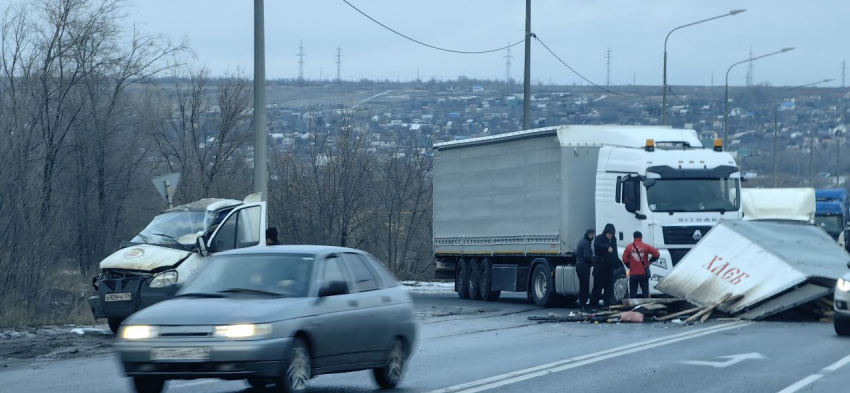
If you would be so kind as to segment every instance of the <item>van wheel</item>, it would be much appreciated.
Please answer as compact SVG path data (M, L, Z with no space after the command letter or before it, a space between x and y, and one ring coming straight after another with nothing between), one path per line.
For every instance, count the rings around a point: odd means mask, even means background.
M547 263L540 263L535 266L533 271L531 283L529 290L530 291L535 304L541 307L549 307L551 304L555 296L554 285L554 281Z
M118 330L120 329L120 326L124 319L125 318L108 318L107 320L109 328L113 333L114 334L118 334Z
M469 267L468 262L464 259L460 259L457 264L456 273L456 287L458 295L461 299L469 299L469 281L468 277L469 273Z
M492 291L493 277L492 273L493 263L489 259L485 258L482 262L481 267L481 278L480 291L482 300L489 301L496 301L500 298L501 291Z
M468 282L469 298L475 300L481 300L481 265L479 261L474 259L470 261L469 265Z
M165 380L147 377L134 377L133 382L134 388L137 393L160 393L164 391Z

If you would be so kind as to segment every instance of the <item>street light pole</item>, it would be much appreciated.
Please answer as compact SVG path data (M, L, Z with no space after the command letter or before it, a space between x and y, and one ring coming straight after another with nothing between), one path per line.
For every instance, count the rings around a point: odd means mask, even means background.
M531 24L530 20L531 16L531 0L526 0L525 42L524 75L523 126L525 131L531 128L531 90L530 86L531 82L531 73L530 69L531 55Z
M780 100L775 107L774 113L773 136L773 156L774 172L773 177L775 189L777 186L777 179L778 157L777 145L778 125L778 108L782 101L781 95L785 92L807 87L830 82L834 79L825 79L825 80L787 88L780 90L777 94Z
M265 65L264 34L264 0L254 0L254 109L253 113L255 138L254 151L254 192L261 193L261 200L268 201L267 134L265 100Z
M721 18L734 15L745 12L745 9L731 10L729 13L706 19L680 26L675 28L668 33L665 39L664 48L663 73L663 90L662 113L662 125L667 125L667 43L671 34L675 31L680 29L702 23Z
M731 71L735 66L771 56L794 50L793 46L788 48L784 48L779 51L774 52L752 58L737 62L731 65L727 71L726 76L724 107L724 139L723 144L724 148L728 148L728 125L729 103L729 75Z

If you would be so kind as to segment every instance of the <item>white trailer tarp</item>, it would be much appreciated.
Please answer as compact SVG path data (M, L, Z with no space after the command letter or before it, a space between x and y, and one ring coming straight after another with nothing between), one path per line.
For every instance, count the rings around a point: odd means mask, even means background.
M789 188L755 189L743 188L742 193L742 207L744 214L744 220L786 220L808 222L813 224L816 211L816 194L814 188Z
M767 301L812 283L832 290L836 280L846 272L850 255L835 243L833 239L820 228L803 223L762 221L723 221L711 230L674 268L671 273L658 284L657 289L671 296L682 298L699 305L707 306L720 302L726 294L743 295L738 301L719 307L721 311L735 314L750 310ZM771 307L759 315L749 315L754 319L789 308L780 305Z

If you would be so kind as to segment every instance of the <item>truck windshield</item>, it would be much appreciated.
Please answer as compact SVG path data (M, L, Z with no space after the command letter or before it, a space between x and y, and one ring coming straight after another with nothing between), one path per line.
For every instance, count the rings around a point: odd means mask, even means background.
M718 211L737 211L740 206L740 195L739 180L735 178L717 179L662 179L657 179L655 184L647 189L647 199L650 210L654 212L695 212Z
M204 234L205 230L205 223L206 211L172 211L159 214L152 220L150 224L135 237L131 242L168 246L182 248L190 247L195 244L197 237Z
M298 254L255 255L238 255L214 257L206 268L177 295L180 296L197 296L207 294L217 294L227 296L269 296L306 297L310 288L312 267L314 259L314 255Z
M842 217L837 215L830 216L816 216L815 221L816 225L820 227L834 238L837 239L839 236L843 228L842 221Z

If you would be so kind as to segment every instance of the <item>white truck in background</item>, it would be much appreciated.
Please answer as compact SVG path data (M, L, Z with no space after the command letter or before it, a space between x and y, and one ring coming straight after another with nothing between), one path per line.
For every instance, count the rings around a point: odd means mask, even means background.
M267 225L267 207L258 194L251 194L242 201L227 199L204 199L169 209L159 214L137 235L130 242L123 242L120 249L100 262L100 272L93 280L94 293L88 300L94 318L106 318L112 331L116 332L124 319L138 310L172 297L180 286L190 280L204 265L210 254L234 249L260 245L265 246L265 232Z
M816 192L814 188L743 188L742 193L743 220L770 220L807 222L814 225L816 212Z
M496 300L502 291L527 292L529 299L541 306L548 306L559 296L576 297L579 287L575 267L575 246L588 228L596 228L598 234L607 223L615 224L620 256L636 230L642 232L644 241L660 249L661 258L652 264L652 287L719 221L741 219L740 172L732 156L722 150L718 139L713 149L704 149L695 131L668 127L604 125L600 126L557 126L435 144L433 207L433 235L437 278L455 279L455 291L463 298ZM623 267L615 273L614 302L628 295L628 281Z

